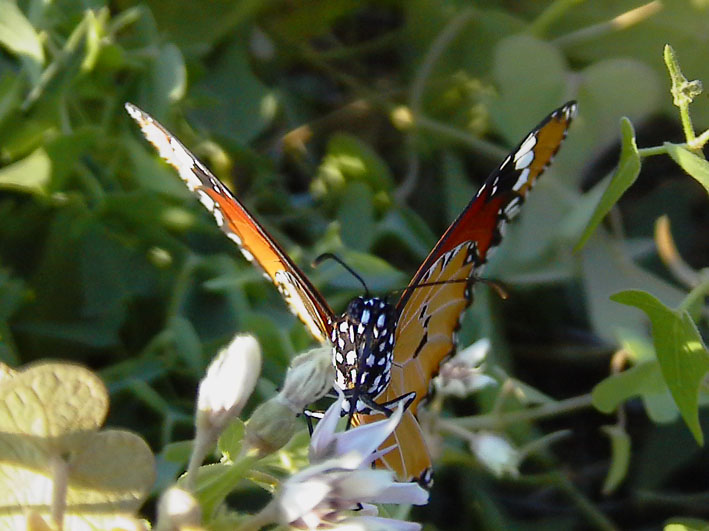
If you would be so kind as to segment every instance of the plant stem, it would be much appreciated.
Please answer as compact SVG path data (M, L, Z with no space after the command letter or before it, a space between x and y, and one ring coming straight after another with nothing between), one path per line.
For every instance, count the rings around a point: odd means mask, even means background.
M51 514L53 522L59 531L63 529L64 514L66 510L67 499L69 468L68 463L59 455L51 455L50 464L52 480L52 493Z
M550 26L559 19L570 9L577 4L579 4L585 0L556 0L546 7L542 12L529 26L528 30L532 35L543 38Z
M499 429L512 424L560 415L591 406L592 402L590 394L587 394L527 409L515 411L498 415L494 414L490 414L468 417L463 417L452 420L461 427L472 430L487 429Z
M210 520L217 505L234 489L237 484L244 476L246 472L253 464L259 460L258 456L246 455L241 456L230 465L221 473L214 475L202 484L198 484L194 494L198 499L202 508L205 521Z
M701 84L697 81L689 82L681 71L675 51L668 43L664 49L664 60L671 78L671 91L673 98L673 103L679 108L681 121L686 139L690 149L696 154L701 155L701 153L694 145L696 138L688 108L694 97L701 93Z
M608 21L586 27L555 39L552 42L558 46L565 47L569 47L602 37L612 32L622 30L641 22L660 11L663 7L662 2L658 0L655 0L644 5L626 12Z
M646 157L666 154L668 152L664 146L653 146L655 147L641 148L638 149L638 153L641 158Z
M507 154L506 150L492 143L476 137L463 130L453 127L421 115L415 116L415 124L423 129L435 132L459 141L475 150L475 151L484 155L492 159L498 159L502 160Z

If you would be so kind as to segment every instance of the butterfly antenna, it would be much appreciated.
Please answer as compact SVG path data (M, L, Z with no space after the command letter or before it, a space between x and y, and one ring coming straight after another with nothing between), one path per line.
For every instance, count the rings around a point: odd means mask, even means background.
M476 281L478 281L487 285L496 292L499 297L503 300L507 300L509 297L509 293L503 283L497 280L493 279L488 279L480 277L474 277Z
M335 261L338 263L357 279L362 285L364 288L366 297L369 298L370 296L368 288L362 277L347 264L339 257L332 253L324 253L320 255L313 261L312 266L316 267L326 260L330 259Z

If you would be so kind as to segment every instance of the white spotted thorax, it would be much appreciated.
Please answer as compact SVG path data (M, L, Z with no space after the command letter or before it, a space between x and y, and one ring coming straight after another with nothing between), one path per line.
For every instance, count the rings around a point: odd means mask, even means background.
M343 403L343 413L367 413L372 412L361 397L373 400L386 389L390 381L397 316L395 307L382 299L358 297L349 302L347 309L333 324L331 339L333 346L333 362L336 372L336 386L344 391L346 399Z

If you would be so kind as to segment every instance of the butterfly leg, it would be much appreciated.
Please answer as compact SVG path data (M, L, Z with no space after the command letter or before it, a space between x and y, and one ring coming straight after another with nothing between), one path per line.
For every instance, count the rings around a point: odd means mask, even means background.
M324 411L316 411L305 409L302 414L305 417L310 437L313 433L313 426L312 419L314 418L318 419L322 419L324 415Z
M366 395L361 396L360 400L370 409L372 413L381 413L388 417L392 414L394 409L400 402L404 402L404 409L406 410L413 401L416 396L416 392L411 392L381 404L376 403L373 399Z

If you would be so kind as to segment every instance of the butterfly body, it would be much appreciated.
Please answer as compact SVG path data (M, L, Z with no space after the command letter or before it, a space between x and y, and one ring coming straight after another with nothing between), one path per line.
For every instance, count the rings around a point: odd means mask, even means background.
M473 288L491 254L501 241L506 225L518 211L532 186L550 163L565 137L576 110L576 102L569 102L551 113L537 125L491 174L464 210L446 231L421 265L396 304L374 297L358 297L352 300L343 315L336 316L320 293L277 243L228 189L171 134L150 116L131 104L126 104L126 110L139 124L144 134L167 162L174 166L187 186L213 215L218 226L239 247L246 258L260 266L282 295L289 307L303 322L317 341L331 342L336 376L335 384L347 397L342 409L354 425L373 422L390 414L393 407L401 400L407 408L394 433L380 447L381 454L377 464L393 470L401 481L416 480L427 486L431 481L431 460L416 414L442 361L456 350L457 336L464 310L472 303Z
M345 312L333 323L331 338L333 353L332 361L336 372L335 385L345 393L346 399L343 405L343 414L353 413L368 414L374 409L387 412L386 406L379 407L376 399L387 387L391 379L395 333L397 321L397 312L395 306L380 298L374 297L356 297L350 301Z

